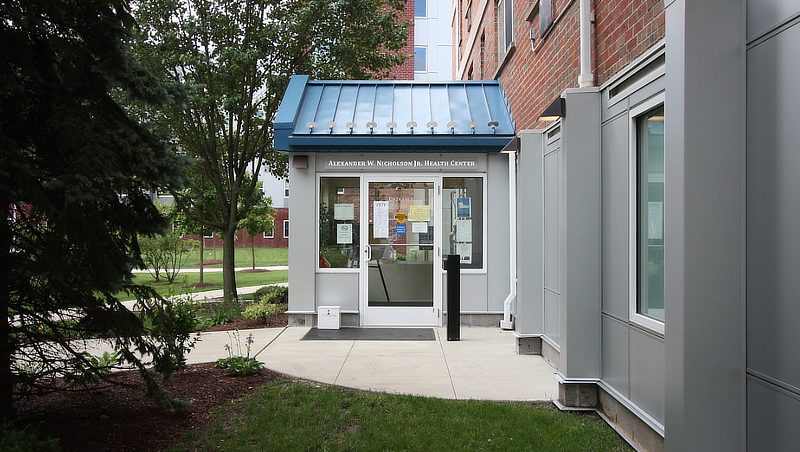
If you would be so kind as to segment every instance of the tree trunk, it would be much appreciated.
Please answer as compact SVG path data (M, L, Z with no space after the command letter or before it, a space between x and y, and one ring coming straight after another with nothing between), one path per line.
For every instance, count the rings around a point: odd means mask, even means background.
M252 269L255 270L255 265L256 267L255 260L254 241L254 236L251 236L251 244L252 264Z
M204 271L203 273L204 265L204 245L205 239L203 230L201 227L200 232L200 251L199 274L199 283L202 285L204 282Z
M236 291L235 272L235 240L236 230L229 229L222 232L223 256L223 296L225 301L234 301L238 302L238 295Z

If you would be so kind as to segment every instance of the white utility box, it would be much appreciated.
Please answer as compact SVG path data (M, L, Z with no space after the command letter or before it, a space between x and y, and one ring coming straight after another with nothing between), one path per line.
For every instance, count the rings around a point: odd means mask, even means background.
M340 306L319 306L318 309L317 325L318 329L340 329Z

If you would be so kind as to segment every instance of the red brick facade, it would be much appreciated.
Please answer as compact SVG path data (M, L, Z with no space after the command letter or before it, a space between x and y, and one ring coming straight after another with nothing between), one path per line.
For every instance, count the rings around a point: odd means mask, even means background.
M414 13L415 9L414 0L406 0L406 6L404 11L399 20L405 21L409 24L408 29L408 38L405 45L400 52L408 56L403 64L398 66L389 74L388 79L401 80L414 80Z
M494 0L457 0L458 29L454 31L454 60L456 64L456 78L463 79L475 78L500 79L518 130L536 128L538 115L565 89L578 87L578 77L580 73L579 16L580 9L578 0L552 0L552 23L544 37L540 37L538 2L513 1L513 43L502 62L500 60L498 26L498 3ZM665 14L662 0L594 0L592 9L595 19L592 25L592 68L596 85L600 86L664 37ZM535 40L531 43L531 29Z
M262 235L253 236L253 246L257 248L286 248L289 244L289 240L284 233L284 221L288 221L288 208L277 208L274 215L275 219L275 228L271 238L266 238ZM251 239L243 229L237 232L237 238L235 243L235 247L240 248L249 248L251 245ZM220 236L216 234L212 237L205 237L204 247L222 247ZM200 236L194 236L193 240L200 240Z

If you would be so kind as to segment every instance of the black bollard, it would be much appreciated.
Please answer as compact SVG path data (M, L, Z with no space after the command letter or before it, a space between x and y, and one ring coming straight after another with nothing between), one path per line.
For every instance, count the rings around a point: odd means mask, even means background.
M446 263L447 279L447 341L460 341L460 255L448 255Z

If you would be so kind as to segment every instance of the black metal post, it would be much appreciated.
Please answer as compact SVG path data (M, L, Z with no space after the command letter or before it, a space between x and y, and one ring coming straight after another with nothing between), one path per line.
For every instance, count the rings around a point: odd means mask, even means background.
M460 341L460 255L448 255L446 263L447 279L447 341Z

